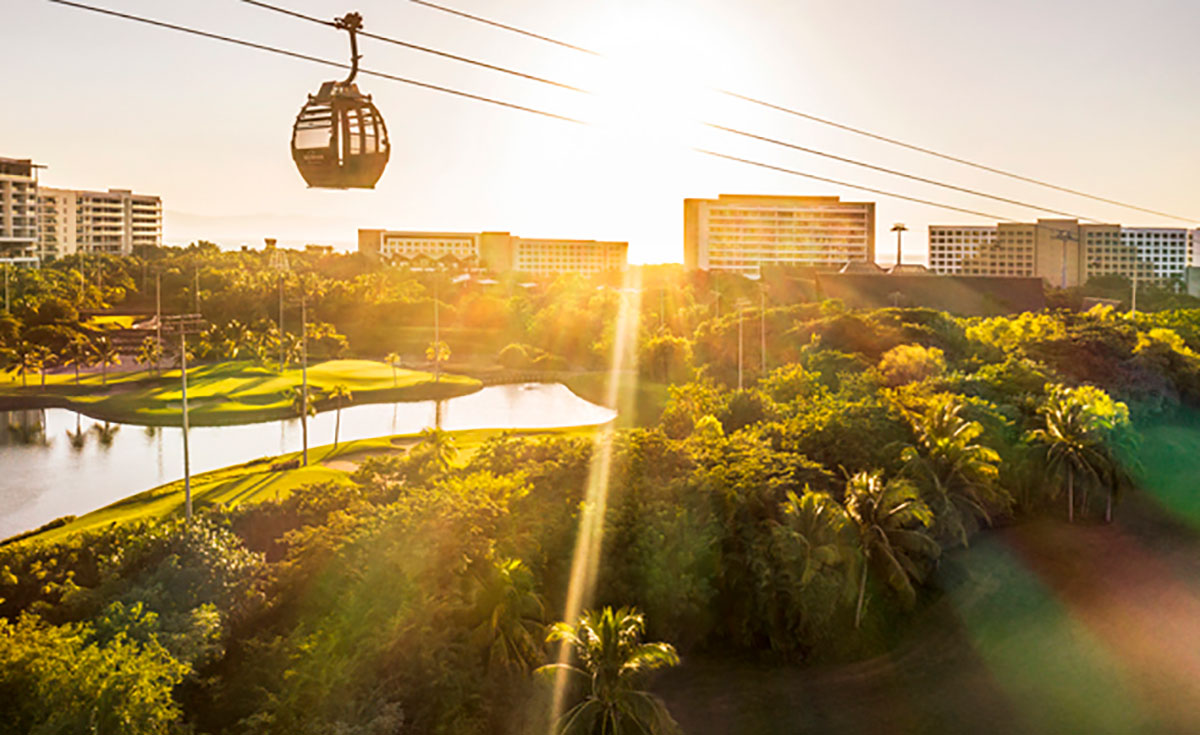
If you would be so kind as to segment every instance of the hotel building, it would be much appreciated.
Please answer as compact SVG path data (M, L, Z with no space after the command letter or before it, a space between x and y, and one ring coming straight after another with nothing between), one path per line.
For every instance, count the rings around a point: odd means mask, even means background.
M38 240L37 211L38 182L35 165L28 159L0 158L0 263L31 265L37 265L36 251Z
M716 199L684 199L684 264L689 269L735 272L754 278L760 276L760 267L768 264L836 270L850 262L859 261L873 263L875 256L875 206L873 202L843 202L837 197L737 195L721 195Z
M1193 255L1198 236L1196 232L1181 228L1133 228L1112 224L1081 224L1076 220L1040 220L1036 223L1003 223L992 227L931 225L929 229L929 265L933 272L946 275L1011 276L1036 276L1057 287L1071 287L1083 284L1092 276L1115 274L1137 279L1142 282L1164 285L1182 280L1187 267L1195 262Z
M436 262L451 263L462 268L483 268L498 272L517 272L533 275L551 275L567 273L591 274L624 270L627 266L627 242L520 238L505 232L487 232L477 233L396 231L361 229L358 233L358 248L360 252L394 263L407 263L419 266Z
M135 194L128 190L110 189L106 192L60 189L43 187L39 192L38 209L41 230L38 253L42 259L51 259L79 253L103 253L115 255L131 255L136 247L162 245L162 200L157 196Z

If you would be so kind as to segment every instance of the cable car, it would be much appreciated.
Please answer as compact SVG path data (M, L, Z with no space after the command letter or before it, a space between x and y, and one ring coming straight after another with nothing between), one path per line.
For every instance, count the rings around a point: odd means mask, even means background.
M349 32L351 49L351 71L345 81L324 81L316 95L310 95L295 120L291 143L293 160L309 187L342 189L353 188L373 188L381 176L389 159L390 145L384 120L368 95L361 94L354 82L358 70L357 31L362 27L362 18L357 12L335 20L335 26Z

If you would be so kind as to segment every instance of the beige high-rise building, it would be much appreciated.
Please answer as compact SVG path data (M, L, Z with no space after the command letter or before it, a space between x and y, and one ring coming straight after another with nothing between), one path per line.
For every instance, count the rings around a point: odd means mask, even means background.
M28 159L0 158L0 263L10 264L37 265L36 253L38 240L37 203L38 186L36 166Z
M1192 264L1195 234L1184 228L1132 228L1114 224L1081 224L1076 220L1043 220L1033 223L1002 223L997 226L951 226L931 225L929 229L929 266L935 273L948 275L1011 276L1037 276L1056 287L1073 287L1083 284L1092 276L1115 274L1137 279L1142 282L1164 285L1183 279L1187 266Z
M481 267L498 272L518 272L533 275L551 275L565 273L594 274L627 268L627 243L609 241L520 238L505 232L484 232L480 233L397 231L363 229L358 232L358 251L396 263L408 263L418 266L433 262L451 263L458 267L470 268Z
M873 263L875 256L875 206L873 202L842 202L839 197L742 195L721 195L716 199L684 199L684 264L689 269L712 270L740 273L750 277L759 277L761 266L772 264L833 270L855 261Z
M48 259L71 255L78 252L129 255L139 246L160 246L162 239L162 205L159 196L135 194L125 189L110 189L106 192L62 189L43 187L39 192L39 211L41 235L38 249L40 257Z

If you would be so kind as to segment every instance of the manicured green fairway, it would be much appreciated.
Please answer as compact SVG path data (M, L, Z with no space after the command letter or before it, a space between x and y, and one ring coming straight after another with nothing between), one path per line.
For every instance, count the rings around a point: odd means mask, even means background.
M192 479L193 508L197 510L218 505L232 506L283 498L300 486L329 481L348 484L354 464L369 456L404 451L418 440L417 435L398 435L345 442L335 449L330 445L309 448L309 466L288 470L272 470L272 466L299 459L299 452L261 459L196 475ZM184 512L184 483L180 480L133 495L33 537L41 541L53 541L80 530L145 518L156 518ZM457 451L456 464L466 463L484 441L505 431L490 429L451 432ZM553 434L564 436L592 436L596 427L509 432L522 435Z
M178 425L181 421L180 373L176 368L156 377L145 371L113 374L104 386L99 375L87 375L77 387L72 373L49 376L44 391L37 376L30 376L30 386L22 389L19 378L8 374L0 384L0 396L27 398L44 404L75 408L97 418L143 424ZM301 370L293 367L282 374L246 361L200 365L188 371L189 414L192 425L220 425L266 420L292 415L292 391L301 385ZM354 404L446 398L477 391L482 383L472 378L444 373L437 383L431 373L392 368L381 362L362 360L333 360L314 365L308 371L309 388L319 409L333 408L333 403L322 397L337 384L344 384L352 391Z

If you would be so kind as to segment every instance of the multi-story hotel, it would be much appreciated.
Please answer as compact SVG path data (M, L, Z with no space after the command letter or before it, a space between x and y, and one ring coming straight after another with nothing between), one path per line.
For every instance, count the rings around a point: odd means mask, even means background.
M49 188L43 187L39 192L40 238L38 252L43 259L67 256L78 252L126 255L133 253L135 246L160 246L162 235L162 207L160 198L156 196L135 194L128 190L114 189L103 192Z
M773 264L835 270L853 261L874 262L875 205L871 202L844 202L836 197L734 195L720 195L718 199L684 199L684 264L689 269L728 271L758 278L761 266Z
M1093 276L1116 274L1146 282L1163 285L1183 279L1187 266L1194 263L1193 252L1200 234L1181 228L1130 228L1112 224L1081 224L1076 220L1040 220L1036 223L1002 223L997 226L949 226L931 225L929 229L929 258L931 270L938 274L993 276L1037 276L1054 286L1069 287L1081 285Z
M0 158L0 263L37 265L36 252L38 240L37 211L37 201L38 187L36 167L31 160Z
M520 238L504 232L461 233L453 232L422 232L363 229L358 232L358 251L393 262L419 265L432 262L451 262L457 266L469 268L481 267L498 272L512 271L534 275L550 275L562 273L592 274L626 269L628 244L624 242Z

